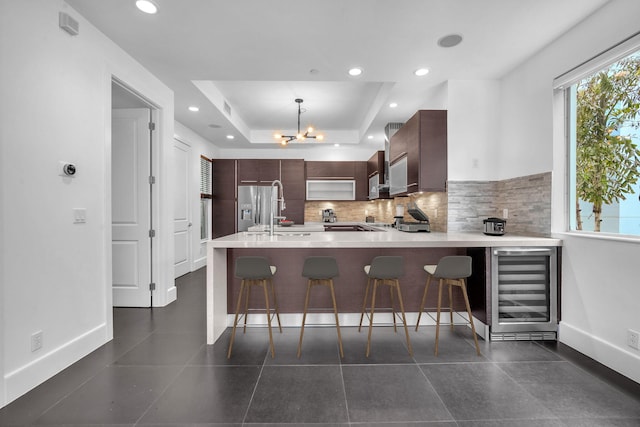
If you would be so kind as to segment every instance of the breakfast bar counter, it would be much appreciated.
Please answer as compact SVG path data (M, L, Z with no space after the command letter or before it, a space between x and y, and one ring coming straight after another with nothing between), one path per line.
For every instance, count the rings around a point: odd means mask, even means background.
M232 258L243 255L262 256L281 261L275 263L279 269L276 276L279 302L286 304L288 296L296 302L305 290L300 275L304 257L314 255L335 256L340 264L340 279L344 280L342 288L337 282L336 289L341 288L343 293L337 297L342 303L342 312L359 312L364 285L356 286L361 281L367 282L361 267L377 255L403 255L407 260L406 281L410 286L403 285L404 298L410 305L423 290L424 278L421 266L427 263L436 263L441 256L463 254L470 250L480 251L494 247L538 247L561 246L561 239L513 235L491 236L480 233L459 233L425 232L413 233L402 232L390 227L373 227L378 231L321 231L317 224L307 226L277 227L273 236L264 231L249 231L221 237L208 242L207 257L207 343L212 345L227 327L228 306L233 307L234 287ZM302 310L291 310L292 314Z

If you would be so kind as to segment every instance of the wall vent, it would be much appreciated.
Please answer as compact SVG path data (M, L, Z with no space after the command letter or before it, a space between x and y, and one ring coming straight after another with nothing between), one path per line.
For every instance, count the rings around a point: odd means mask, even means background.
M79 23L69 15L63 12L59 12L59 27L64 30L68 33L74 36L79 34Z
M229 104L225 101L223 101L223 108L226 114L230 116L231 116L231 108Z

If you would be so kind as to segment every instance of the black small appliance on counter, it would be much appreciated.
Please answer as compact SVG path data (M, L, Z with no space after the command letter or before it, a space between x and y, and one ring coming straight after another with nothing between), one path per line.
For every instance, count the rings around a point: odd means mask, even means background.
M417 222L409 222L401 221L396 223L396 227L399 231L410 232L430 232L430 227L429 220L426 214L421 210L415 204L411 204L413 205L408 206L407 211Z
M489 235L504 235L505 231L506 220L499 218L491 217L483 220L484 228L484 234Z

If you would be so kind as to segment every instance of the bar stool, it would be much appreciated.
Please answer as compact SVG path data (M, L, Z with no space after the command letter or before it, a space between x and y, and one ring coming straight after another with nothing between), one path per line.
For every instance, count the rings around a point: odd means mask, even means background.
M277 319L280 332L282 331L276 297L272 278L276 271L276 267L270 265L267 259L263 257L248 256L236 258L235 269L235 276L242 279L235 315L234 322L227 358L231 356L235 335L240 313L240 308L244 293L246 289L244 314L244 327L243 331L246 332L246 323L249 309L248 308L250 292L251 286L260 286L264 289L265 303L265 309L268 325L271 355L273 359L275 355L271 325L272 321L272 309L270 309L269 301L268 288L270 287L273 300L273 311Z
M417 331L426 300L428 290L431 279L435 278L439 280L439 287L437 309L435 350L433 354L438 355L438 346L441 308L442 292L443 285L448 285L449 297L450 327L454 330L452 292L452 287L456 286L460 288L462 292L468 316L468 323L470 323L478 356L481 355L469 302L466 285L466 279L472 274L472 261L470 256L447 256L440 259L437 265L425 265L424 268L428 275L422 299L418 318L415 330Z
M370 348L373 320L375 309L376 292L379 285L386 285L390 286L391 303L391 309L394 325L394 331L397 332L396 323L396 313L394 307L394 299L393 290L396 290L401 313L401 318L404 326L409 355L413 357L413 352L408 332L402 297L398 278L404 274L403 265L403 257L399 256L378 256L373 259L370 265L365 265L364 270L368 277L367 282L359 327L360 332L365 311L369 292L373 282L372 298L371 301L371 311L369 317L369 328L366 355L367 358L370 353Z
M303 267L302 276L307 278L307 289L305 301L303 317L299 343L296 357L300 358L305 324L308 308L311 288L316 285L321 285L328 286L332 299L339 345L340 356L344 357L335 295L333 278L339 276L338 266L334 257L321 257L306 257Z

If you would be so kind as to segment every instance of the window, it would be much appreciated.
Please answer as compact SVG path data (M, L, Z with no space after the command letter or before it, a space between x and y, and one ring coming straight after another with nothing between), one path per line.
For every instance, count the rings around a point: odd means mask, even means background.
M570 157L569 202L568 206L570 230L598 232L640 236L640 43L636 40L632 52L627 45L624 54L608 52L581 66L587 72L572 71L573 76L563 85L566 97L567 117L567 133Z
M212 169L213 165L212 161L206 157L201 155L200 168L200 198L201 196L200 205L200 236L201 240L208 240L210 237L209 226L211 215L211 204L213 191L212 186Z

